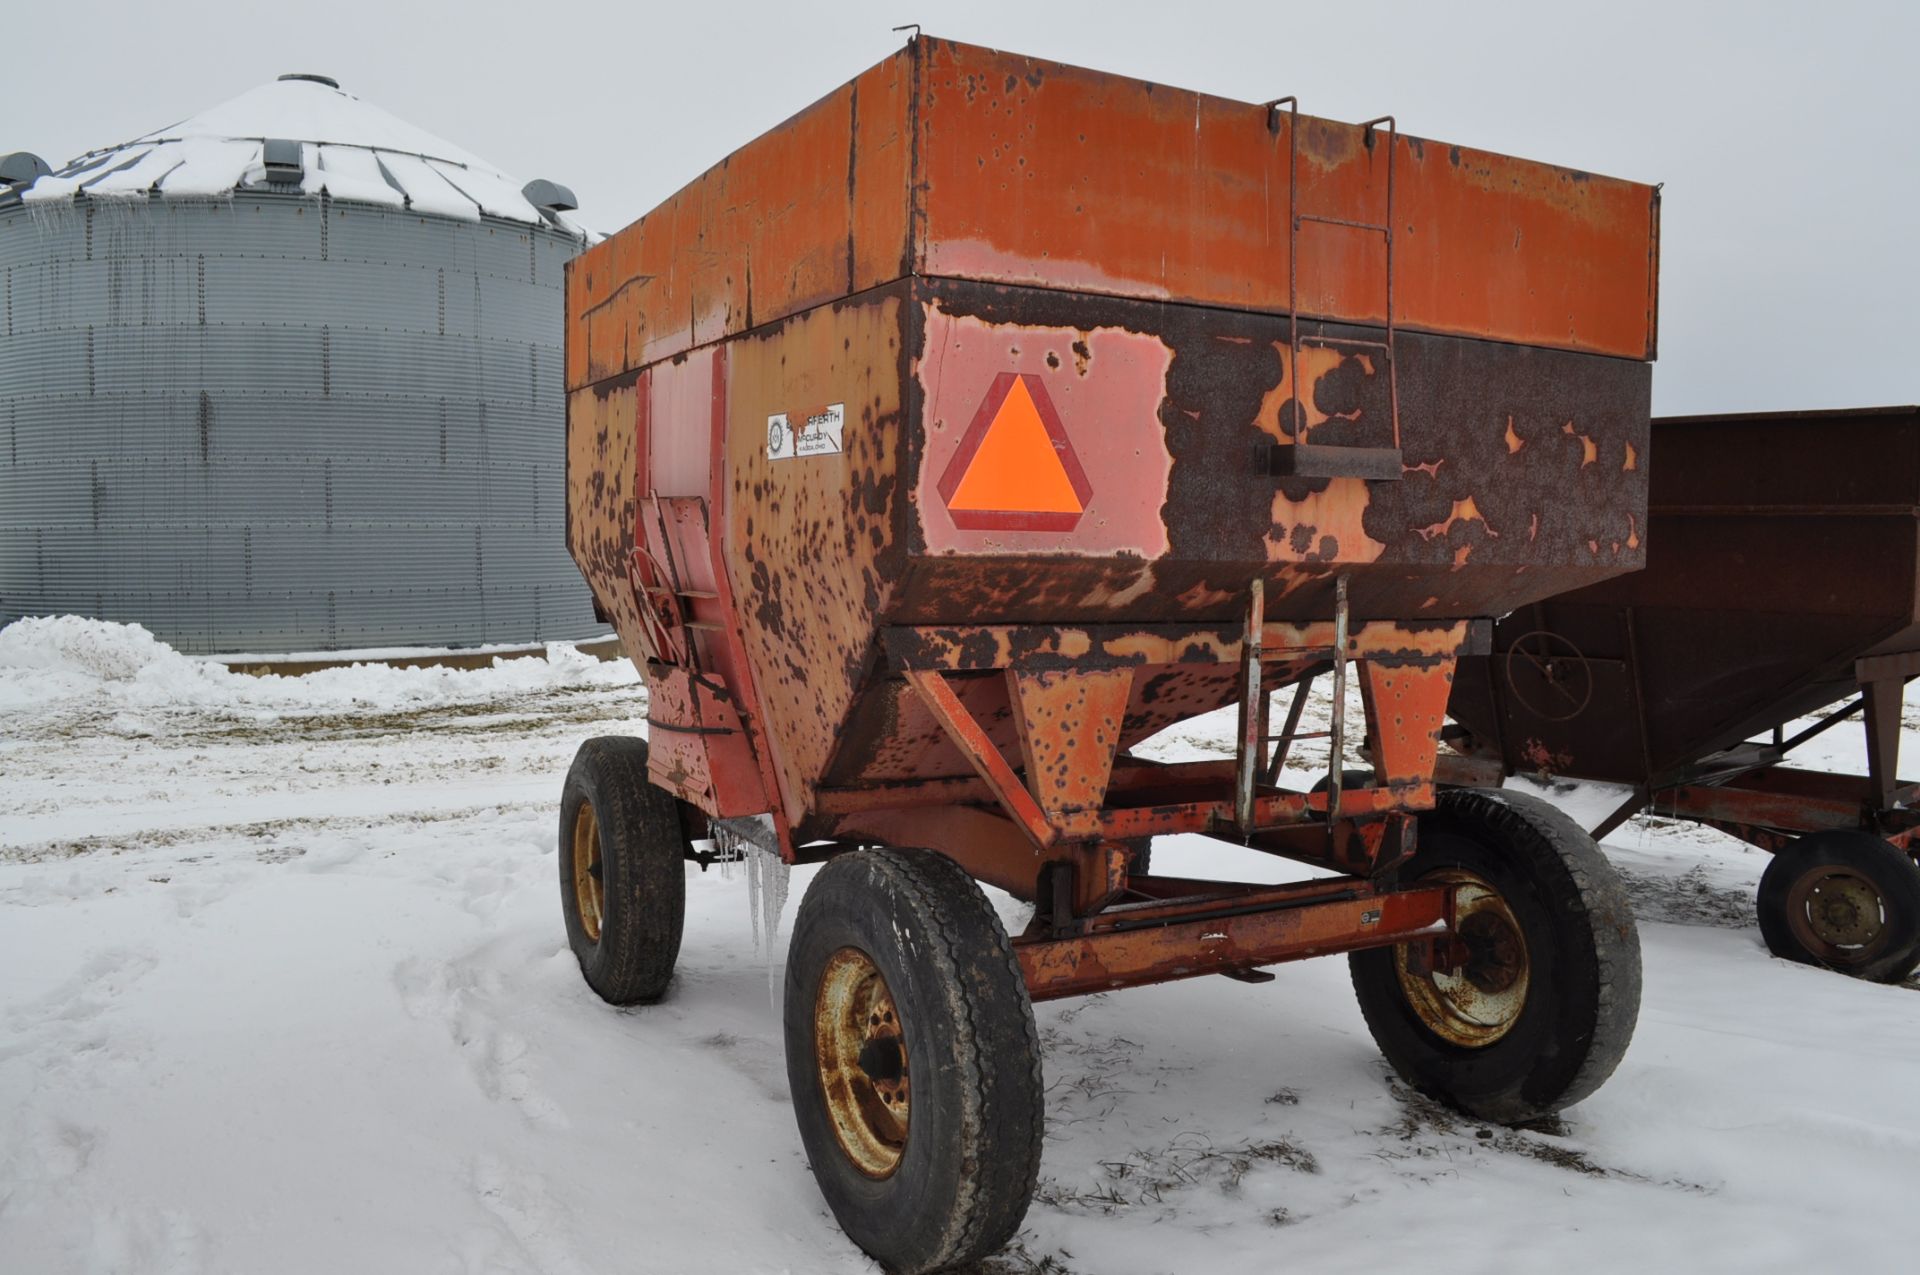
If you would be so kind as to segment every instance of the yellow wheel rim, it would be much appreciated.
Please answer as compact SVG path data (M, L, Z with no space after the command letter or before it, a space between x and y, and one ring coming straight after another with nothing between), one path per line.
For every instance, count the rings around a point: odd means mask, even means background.
M582 927L590 941L596 943L600 940L604 901L603 865L598 826L591 803L583 800L576 815L571 839L572 871L576 908Z
M1455 885L1455 928L1451 944L1465 958L1453 969L1432 968L1436 961L1415 959L1417 946L1433 952L1435 944L1405 944L1395 948L1395 964L1403 996L1421 1022L1442 1039L1460 1047L1485 1048L1508 1035L1523 1013L1529 987L1530 965L1524 934L1505 900L1485 879L1461 869L1447 869L1421 878L1421 884L1445 882Z
M910 1080L904 1031L888 985L869 957L857 949L845 946L831 955L826 963L816 1001L816 1059L820 1083L833 1129L841 1150L861 1173L876 1180L890 1176L897 1168L905 1151L910 1115Z

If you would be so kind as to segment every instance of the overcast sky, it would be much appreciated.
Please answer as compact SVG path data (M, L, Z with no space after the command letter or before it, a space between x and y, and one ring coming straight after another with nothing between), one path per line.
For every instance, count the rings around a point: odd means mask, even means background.
M1660 359L1653 384L1658 413L1920 402L1920 132L1920 0L1824 0L1818 3L1394 3L1006 2L654 3L613 0L249 4L176 0L159 3L16 2L0 18L6 87L0 95L0 151L31 149L55 163L170 123L289 70L328 73L351 92L481 155L522 180L543 175L573 186L590 223L608 231L628 223L732 149L887 55L904 39L889 28L916 20L936 34L1253 101L1295 92L1309 113L1353 121L1392 111L1410 133L1664 185Z

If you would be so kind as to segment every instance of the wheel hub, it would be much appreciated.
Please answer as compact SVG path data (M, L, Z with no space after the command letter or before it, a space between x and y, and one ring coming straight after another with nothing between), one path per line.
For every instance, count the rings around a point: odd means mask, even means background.
M1884 904L1880 893L1868 879L1846 868L1831 867L1809 874L1796 883L1789 899L1788 921L1809 949L1832 959L1858 959L1870 953L1885 932Z
M583 800L577 812L571 837L572 873L576 906L582 927L590 941L599 943L604 903L603 865L598 825L591 803Z
M1525 1006L1530 980L1530 963L1524 936L1509 906L1491 884L1473 873L1451 868L1421 879L1452 883L1455 887L1455 929L1451 949L1457 960L1450 969L1431 958L1437 945L1403 944L1395 949L1395 967L1406 1002L1425 1027L1453 1045L1480 1049L1501 1040L1518 1021Z
M832 1127L842 1152L860 1172L871 1178L888 1178L898 1166L904 1152L910 1118L911 1093L906 1043L896 1007L885 979L865 953L848 946L835 952L826 962L816 1002L816 1064Z

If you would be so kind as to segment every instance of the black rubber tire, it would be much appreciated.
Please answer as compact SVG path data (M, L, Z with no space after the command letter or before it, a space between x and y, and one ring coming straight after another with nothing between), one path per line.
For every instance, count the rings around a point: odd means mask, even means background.
M618 1006L659 1000L668 987L681 943L685 909L685 857L689 846L678 799L648 781L647 741L630 737L594 737L581 744L564 784L559 821L559 878L567 935L586 982L603 1000ZM583 921L575 881L573 837L582 802L589 803L599 836L603 900L597 941Z
M976 1262L1001 1248L1016 1232L1033 1197L1040 1160L1044 1105L1038 1036L1024 981L1007 936L981 889L956 863L932 851L886 848L844 854L817 873L798 911L786 972L784 1018L787 1064L797 1123L816 1181L844 1232L889 1271L912 1275ZM816 1005L827 959L846 946L863 951L887 982L903 1028L913 1101L900 1163L884 1178L867 1177L842 1152L831 1122L816 1060Z
M1920 965L1920 867L1904 852L1868 832L1848 830L1832 830L1805 835L1774 855L1762 877L1756 901L1760 930L1770 953L1782 959L1832 969L1864 980L1889 983L1902 981ZM1868 880L1880 897L1884 925L1880 937L1868 947L1844 957L1817 952L1795 934L1789 913L1792 890L1805 875L1823 868L1844 868Z
M1428 1027L1409 1004L1396 970L1392 947L1350 954L1350 974L1365 1021L1386 1058L1413 1088L1477 1118L1508 1124L1543 1118L1589 1096L1612 1074L1629 1045L1637 1018L1642 982L1639 938L1623 885L1592 839L1566 815L1541 800L1509 791L1465 788L1442 791L1435 810L1419 817L1419 851L1398 873L1402 884L1448 868L1469 870L1493 886L1521 929L1529 962L1529 986L1511 1028L1494 1043L1476 1047L1452 1043Z
M1372 788L1375 782L1374 772L1368 768L1346 767L1342 773L1342 791ZM1310 793L1323 793L1329 791L1331 784L1331 773L1321 776L1310 789Z

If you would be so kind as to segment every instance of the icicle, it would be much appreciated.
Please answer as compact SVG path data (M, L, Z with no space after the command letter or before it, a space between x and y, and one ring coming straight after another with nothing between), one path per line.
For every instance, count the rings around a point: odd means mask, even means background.
M789 895L790 867L780 856L755 848L750 850L750 863L758 880L758 920L756 926L756 944L763 930L769 955L775 951L781 917Z
M751 847L743 846L746 856L745 863L750 921L752 932L755 953L762 951L761 927L762 911L762 891L763 875L761 865L761 855Z
M789 895L790 866L778 855L755 846L746 846L746 864L755 948L761 951L763 939L767 973L770 1006L777 1015L780 1010L780 952L778 944L780 920Z
M764 953L767 967L770 1002L777 1014L779 1010L779 976L780 968L778 940L781 918L789 896L791 866L776 853L757 844L728 826L723 820L713 824L714 850L724 855L723 868L736 861L742 863L747 884L749 914L755 952Z

